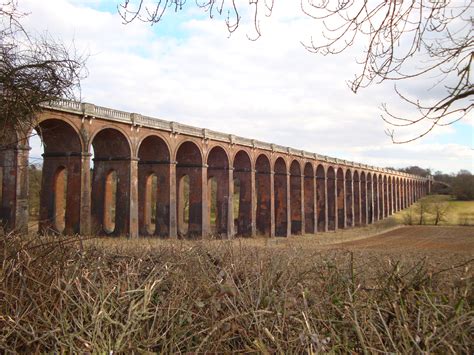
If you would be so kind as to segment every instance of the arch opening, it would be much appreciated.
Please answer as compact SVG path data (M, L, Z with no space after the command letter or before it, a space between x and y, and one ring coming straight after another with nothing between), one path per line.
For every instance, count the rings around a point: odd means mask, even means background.
M70 124L65 121L57 119L46 119L38 124L27 139L29 144L34 145L29 160L28 172L30 192L28 198L30 205L30 219L38 221L38 230L43 233L51 229L61 234L72 234L80 232L80 201L79 197L81 193L82 143L79 134Z
M317 207L316 205L317 211L317 230L322 232L327 231L327 210L326 197L327 199L326 192L327 187L326 184L326 177L323 165L318 165L316 172L316 187Z
M346 216L345 209L346 211L345 200L345 189L344 174L342 168L338 168L337 173L337 193L336 191L337 197L337 228L345 228L346 224Z
M140 144L138 151L138 199L139 229L141 235L167 237L170 232L170 190L171 186L170 175L171 164L170 157L170 153L168 147L163 139L157 136L152 135L145 138ZM153 180L151 186L149 179Z
M157 218L157 204L159 192L158 182L158 178L156 174L150 173L146 179L145 188L145 197L143 205L144 211L144 224L146 231L147 235L152 235L156 232Z
M203 195L203 189L207 189L207 181L206 174L207 170L204 170L201 152L196 144L187 140L179 146L176 156L177 165L176 169L177 187L179 199L177 204L178 208L177 215L179 221L184 221L186 212L188 215L188 225L186 229L181 228L178 232L180 237L195 237L202 236L204 228L203 223L204 212L207 218L207 204L205 210L203 207L205 198L207 201L207 195ZM185 188L184 184L186 180L181 179L185 176L187 176L189 191L187 200L189 212L186 211L186 200L182 200L185 196L183 192Z
M290 205L291 227L291 234L296 235L302 234L303 224L303 216L302 209L303 211L302 198L302 176L300 165L295 159L290 166Z
M229 161L226 153L223 148L218 146L211 149L207 159L208 169L208 193L210 223L211 229L211 234L220 237L229 235L228 225L229 209L230 202L232 200L229 181Z
M275 173L274 178L274 200L275 222L275 236L287 236L292 229L288 230L288 181L288 174L285 162L280 156L275 162L274 169Z
M368 223L367 218L367 207L368 203L367 190L367 185L366 176L365 172L361 172L360 177L360 209L361 225L365 225Z
M353 225L358 226L362 225L361 224L361 215L360 211L361 207L360 188L360 182L359 173L356 171L354 171L353 178L353 210L354 220Z
M336 188L336 178L335 171L333 167L329 167L327 171L327 204L328 208L327 215L327 222L328 230L334 231L337 227L337 220L336 207L337 209L336 200L337 193Z
M56 231L60 233L64 232L66 225L67 194L67 170L63 167L59 167L55 175L53 192L54 196L54 209L53 226Z
M93 232L97 234L117 235L127 235L130 231L130 208L131 178L130 174L131 170L131 151L129 142L123 133L116 129L112 128L106 128L99 131L94 137L91 144L94 155L93 162L92 185L92 211L91 215ZM111 191L113 191L114 200L113 207L113 229L111 226L111 213L107 202L111 197Z
M376 219L378 209L377 200L377 179L376 175L371 175L369 172L367 175L367 223L372 225Z
M316 233L316 225L315 200L315 190L316 184L313 167L311 163L306 163L304 170L304 208L304 217L305 233Z
M271 230L271 175L270 160L264 155L262 154L258 156L256 162L255 185L257 201L256 206L256 226L258 234L270 236L272 231Z
M103 227L106 234L111 234L115 231L116 227L117 205L117 187L118 183L117 179L117 174L115 170L111 170L107 175L105 181L104 195L103 218Z
M189 182L190 180L188 175L185 175L180 178L178 185L179 186L178 199L178 212L179 210L178 217L178 233L180 236L184 236L188 234L190 213L190 186Z
M251 162L248 154L244 151L240 151L235 155L234 162L234 202L233 200L234 208L234 226L236 234L240 236L248 236L252 235L252 181Z
M350 227L354 225L354 209L353 200L354 202L353 193L353 187L352 174L349 168L346 172L345 177L345 206L346 212L345 214L346 222L345 226Z

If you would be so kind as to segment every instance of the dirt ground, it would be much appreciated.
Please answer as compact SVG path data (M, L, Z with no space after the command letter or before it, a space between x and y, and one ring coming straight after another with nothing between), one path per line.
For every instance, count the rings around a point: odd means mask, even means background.
M337 247L352 249L378 250L389 251L440 251L462 253L469 253L474 256L474 227L450 226L409 226L399 228L368 238L324 246L328 248Z

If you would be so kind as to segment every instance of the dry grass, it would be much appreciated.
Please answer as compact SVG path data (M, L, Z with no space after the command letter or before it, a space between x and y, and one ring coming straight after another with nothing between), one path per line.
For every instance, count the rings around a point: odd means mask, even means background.
M472 353L472 262L468 255L403 253L399 254L362 251L349 252L341 249L324 251L307 241L284 244L252 240L227 242L221 241L171 241L110 239L90 240L47 238L38 239L10 235L1 239L0 338L0 352L142 352L149 351L169 353L208 352L310 353L323 352Z

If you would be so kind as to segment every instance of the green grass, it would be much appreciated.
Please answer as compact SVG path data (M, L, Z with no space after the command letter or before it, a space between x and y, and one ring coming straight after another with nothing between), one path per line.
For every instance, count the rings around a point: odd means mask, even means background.
M420 204L425 204L427 209L425 213L423 224L431 225L435 223L435 215L434 206L438 204L444 208L446 205L446 212L444 218L437 224L442 225L474 225L474 201L460 201L454 200L451 196L443 195L433 195L422 198L415 204L404 210L397 213L393 216L398 224L419 224L420 208ZM410 218L411 215L412 223L407 222Z

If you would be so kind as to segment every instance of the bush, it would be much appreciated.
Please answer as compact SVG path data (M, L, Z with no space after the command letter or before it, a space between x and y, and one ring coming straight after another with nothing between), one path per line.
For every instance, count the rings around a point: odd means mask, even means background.
M145 239L92 241L54 237L34 239L23 236L8 235L0 240L0 255L2 266L0 273L2 301L0 305L0 352L119 353L139 352L188 353L210 352L307 353L326 352L469 353L471 343L472 302L464 261L455 266L451 252L443 264L433 258L424 259L410 255L402 257L383 256L366 252L352 253L341 250L324 252L305 247L250 247L237 242L149 242Z

